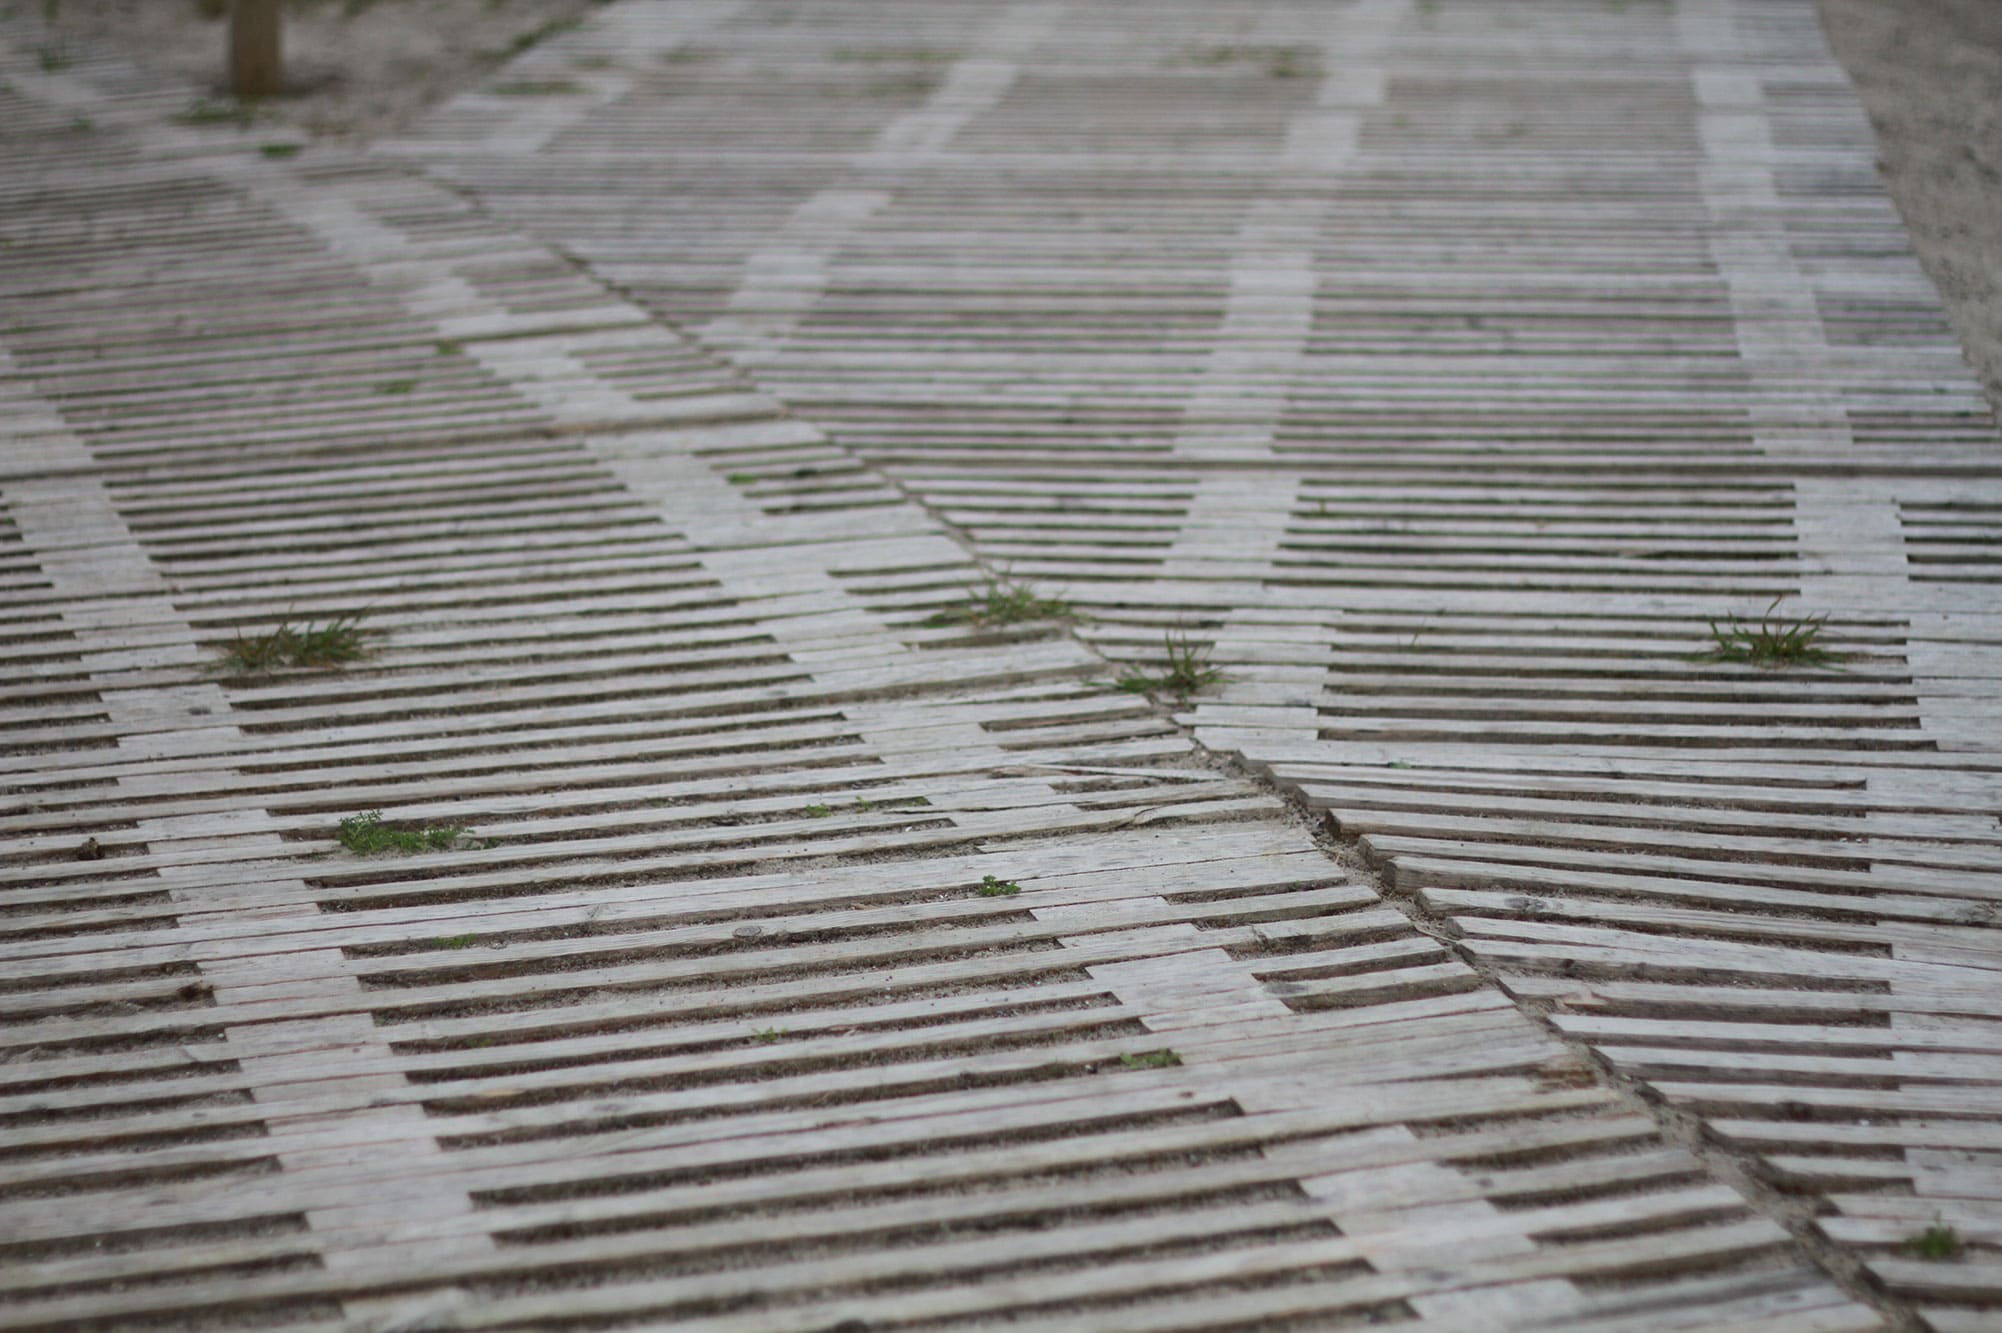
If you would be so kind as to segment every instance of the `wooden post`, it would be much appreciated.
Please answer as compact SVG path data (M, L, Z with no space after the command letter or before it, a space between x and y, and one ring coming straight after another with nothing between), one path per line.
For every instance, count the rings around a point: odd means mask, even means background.
M239 97L260 97L276 95L282 90L281 21L280 0L231 0L229 79L230 92Z

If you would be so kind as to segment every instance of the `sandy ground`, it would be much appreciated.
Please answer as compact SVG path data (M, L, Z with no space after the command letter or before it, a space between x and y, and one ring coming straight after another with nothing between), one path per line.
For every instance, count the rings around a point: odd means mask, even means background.
M1949 317L1998 412L2002 412L2002 0L1818 0L1832 48L1856 84L1878 135L1882 170L1924 266L1944 298ZM589 11L599 0L288 0L287 65L294 91L264 114L321 135L362 140L391 132L506 58ZM58 59L65 43L99 41L139 61L219 92L225 34L223 21L198 17L198 0L0 0L0 14L56 14L48 32Z
M1945 300L1948 315L1998 414L2002 414L2002 0L1820 0L1823 22L1833 49L1857 86L1879 140L1879 164L1925 268Z
M264 118L292 124L323 136L367 140L393 131L508 58L589 12L601 0L286 0L284 51L289 93L262 108ZM196 0L0 0L0 15L35 17L54 9L47 48L59 58L82 42L99 43L134 61L177 76L214 95L223 93L227 24L222 18L204 18Z

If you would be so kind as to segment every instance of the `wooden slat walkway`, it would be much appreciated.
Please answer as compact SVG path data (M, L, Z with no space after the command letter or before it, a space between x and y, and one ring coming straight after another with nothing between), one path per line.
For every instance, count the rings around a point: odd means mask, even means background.
M1796 0L1257 3L1045 3L619 0L376 153L262 154L259 131L178 123L188 93L107 61L47 72L21 33L0 26L0 427L0 584L5 600L0 888L0 1328L830 1327L1752 1329L1976 1328L1995 1318L1997 698L1991 520L2002 508L2001 444L1871 173L1867 127ZM1696 664L1707 622L1785 597L1849 655L1838 673ZM372 653L350 667L233 677L215 663L234 635L365 611ZM997 630L927 624L973 581L1007 570L1065 590L1092 619ZM1229 675L1175 718L1103 680L1184 628ZM366 809L471 830L446 851L358 858L334 843L336 822ZM1383 870L1384 891L1318 844L1283 796L1305 801ZM1904 1240L1938 1222L1968 1245L1957 1263L1914 1258Z

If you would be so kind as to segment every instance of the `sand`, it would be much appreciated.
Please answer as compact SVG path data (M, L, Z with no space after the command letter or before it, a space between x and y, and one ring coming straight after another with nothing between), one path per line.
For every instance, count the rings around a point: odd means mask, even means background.
M267 122L289 124L323 137L362 141L391 133L519 51L588 13L600 0L288 0L283 32L288 95L268 101L259 114ZM201 15L197 0L55 0L56 18L47 29L50 47L60 54L66 44L97 43L135 62L185 80L208 96L221 96L227 34L226 21ZM0 0L0 15L36 17L46 12L51 0Z
M2002 0L1820 0L1823 24L1835 54L1855 83L1878 136L1880 169L1910 233L1919 258L1943 298L1949 318L1995 409L2002 414Z

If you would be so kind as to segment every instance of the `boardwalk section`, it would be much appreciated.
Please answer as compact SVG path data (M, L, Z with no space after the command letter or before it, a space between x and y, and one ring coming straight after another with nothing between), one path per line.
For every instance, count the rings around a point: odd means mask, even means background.
M1814 1226L1944 1327L1981 1327L2002 1283L1991 1249L1998 1184L1998 759L2002 442L1876 179L1869 130L1805 0L1356 0L1352 3L1114 4L661 3L613 8L392 145L709 345L952 529L986 566L1064 592L1093 614L1078 633L1111 659L1154 663L1178 635L1228 674L1181 715L1210 749L1238 754L1316 809L1381 868L1408 906L1519 1000L1821 1214ZM1774 668L1709 655L1766 616L1777 630L1818 624L1832 663ZM1920 1261L1905 1243L1934 1225L1979 1243L1960 1264Z
M1106 687L1107 662L1062 626L937 623L985 569L894 479L602 280L404 167L191 120L187 93L104 60L49 71L13 30L0 35L0 286L12 315L1 342L0 578L6 612L0 955L0 1329L538 1328L1259 1327L1875 1329L1881 1315L1840 1289L1778 1220L1442 942L1321 851L1272 792L1216 767L1152 704ZM524 112L491 132L557 142L583 111L611 117L646 81L584 60L570 90L498 92ZM300 632L355 619L368 652L351 663L252 671L226 658L284 623ZM973 69L899 134L915 153L975 121L1001 76ZM612 6L579 40L690 27L724 8ZM784 320L801 293L780 261L738 317ZM373 812L420 848L363 855L338 839ZM797 214L802 229L867 213L868 198L836 193Z

